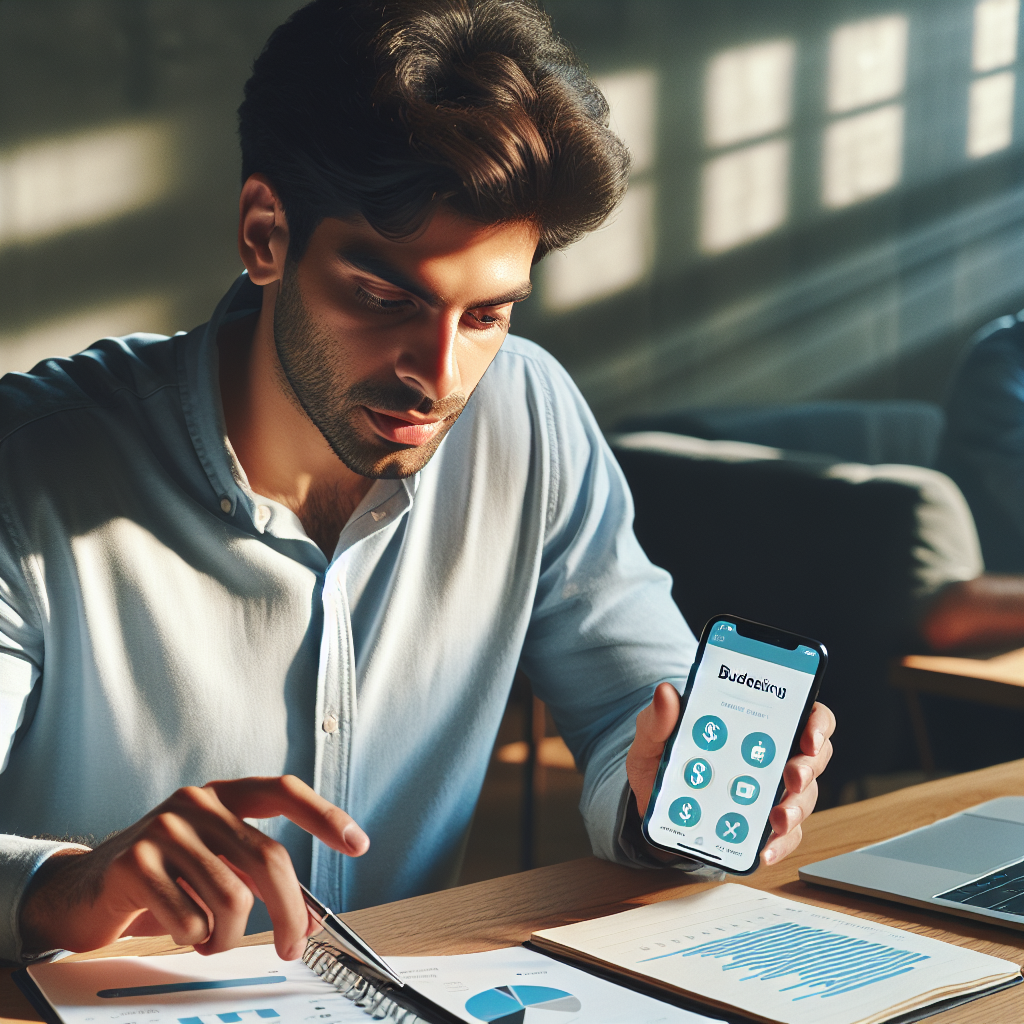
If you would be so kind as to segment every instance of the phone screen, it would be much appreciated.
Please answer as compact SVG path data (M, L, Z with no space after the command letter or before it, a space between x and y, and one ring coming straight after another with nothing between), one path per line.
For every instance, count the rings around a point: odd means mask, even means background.
M728 870L742 872L755 867L763 834L782 777L782 773L821 661L819 650L801 644L790 650L740 634L735 623L719 620L712 623L668 760L663 766L645 826L651 843L696 855Z

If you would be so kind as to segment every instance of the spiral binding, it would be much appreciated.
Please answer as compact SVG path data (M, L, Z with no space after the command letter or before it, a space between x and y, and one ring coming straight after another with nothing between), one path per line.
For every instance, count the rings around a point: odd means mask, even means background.
M346 965L342 959L344 955L331 944L309 938L302 959L307 966L360 1008L373 1019L389 1021L393 1024L429 1024L421 1016L397 1003L386 990L380 989L370 980Z

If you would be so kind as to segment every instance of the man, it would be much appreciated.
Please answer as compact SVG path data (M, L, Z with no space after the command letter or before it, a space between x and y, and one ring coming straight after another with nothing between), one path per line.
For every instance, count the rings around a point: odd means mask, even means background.
M0 789L0 956L23 959L54 947L88 949L128 933L167 933L208 953L237 943L256 894L266 903L280 955L296 958L311 927L296 878L337 909L351 909L451 884L516 665L521 661L586 774L581 807L597 854L628 863L655 863L637 829L694 651L693 638L670 598L670 580L646 561L632 535L630 500L620 473L582 399L558 364L531 343L506 337L512 305L529 294L532 263L602 222L624 191L628 156L608 128L605 102L539 13L522 0L317 0L276 31L255 66L240 113L243 166L238 245L247 270L205 325L187 335L106 340L69 361L54 360L0 385L0 691L4 696L6 769ZM773 813L768 861L794 849L831 749L832 713L818 707L785 774L789 795ZM31 836L104 838L95 848Z

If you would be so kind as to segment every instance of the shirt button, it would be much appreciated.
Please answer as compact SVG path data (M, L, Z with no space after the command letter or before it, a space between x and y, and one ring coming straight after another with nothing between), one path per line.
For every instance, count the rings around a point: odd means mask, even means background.
M255 518L257 525L262 527L269 521L271 514L270 510L267 506L261 505L255 509Z
M220 502L220 507L224 513L230 513L232 506L232 504L229 498L223 497Z
M325 733L332 734L338 730L338 718L333 714L329 714L325 716L322 724L322 728Z

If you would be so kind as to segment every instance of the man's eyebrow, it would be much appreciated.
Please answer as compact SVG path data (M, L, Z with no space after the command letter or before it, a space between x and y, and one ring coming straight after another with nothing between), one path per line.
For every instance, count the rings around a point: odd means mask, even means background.
M369 273L394 286L409 292L432 306L441 305L441 300L436 296L426 291L399 269L380 257L356 250L343 250L338 254L342 260L359 270ZM476 301L468 304L467 309L502 305L527 299L532 291L532 283L528 281L504 296Z

